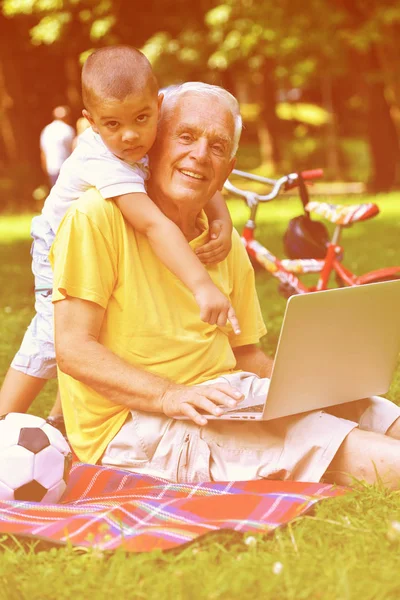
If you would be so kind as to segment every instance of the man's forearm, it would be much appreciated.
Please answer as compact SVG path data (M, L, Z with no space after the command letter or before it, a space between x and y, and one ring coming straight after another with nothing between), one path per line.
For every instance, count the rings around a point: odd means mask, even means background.
M69 344L67 340L64 349L58 351L58 365L61 371L90 387L95 391L114 403L127 406L130 410L139 410L149 412L162 412L162 401L165 393L172 388L179 387L168 380L138 368L128 363L101 344L95 340L75 340L75 343Z
M171 418L185 417L200 426L206 425L207 419L199 411L212 414L218 416L221 412L221 407L233 407L239 399L237 391L228 384L189 386L176 384L166 379L137 368L129 364L95 340L89 340L85 342L70 346L68 351L61 351L58 355L58 362L60 370L90 387L98 393L117 404L126 406L129 410L139 410L145 412L162 413Z

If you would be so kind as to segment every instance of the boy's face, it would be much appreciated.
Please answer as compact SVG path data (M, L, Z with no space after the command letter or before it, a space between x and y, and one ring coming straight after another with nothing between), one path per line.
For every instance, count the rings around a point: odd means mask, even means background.
M163 95L157 96L152 89L146 89L140 94L133 94L126 96L124 100L112 99L107 99L97 102L89 112L84 109L83 114L89 121L94 131L100 135L104 143L112 153L122 160L128 163L134 163L145 156L155 141L159 111Z

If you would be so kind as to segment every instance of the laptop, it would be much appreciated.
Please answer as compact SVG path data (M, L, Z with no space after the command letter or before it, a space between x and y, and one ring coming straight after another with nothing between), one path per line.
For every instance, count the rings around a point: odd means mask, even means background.
M313 292L292 296L288 300L279 339L270 382L267 394L262 404L254 404L254 400L245 400L233 410L227 410L219 417L206 414L207 419L270 420L386 393L389 389L396 366L400 349L400 280Z

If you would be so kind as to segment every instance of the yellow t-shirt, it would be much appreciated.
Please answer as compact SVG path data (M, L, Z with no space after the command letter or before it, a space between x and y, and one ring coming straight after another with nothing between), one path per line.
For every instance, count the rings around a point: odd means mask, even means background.
M236 363L232 347L256 343L266 333L254 284L254 273L238 233L233 231L231 252L225 260L207 268L212 280L230 299L240 323L242 334L235 336L229 324L222 328L210 325L200 320L198 307L191 293L182 282L167 269L155 255L146 237L135 231L125 220L113 201L105 201L96 189L90 189L68 211L61 224L50 253L54 274L53 302L61 301L70 296L94 302L106 309L98 341L132 365L181 384L197 384L235 370ZM86 385L59 371L59 382L64 414L71 444L81 461L96 463L127 418L128 409L105 398ZM190 243L193 249L205 243L208 238L207 220L204 214L199 217L200 236Z

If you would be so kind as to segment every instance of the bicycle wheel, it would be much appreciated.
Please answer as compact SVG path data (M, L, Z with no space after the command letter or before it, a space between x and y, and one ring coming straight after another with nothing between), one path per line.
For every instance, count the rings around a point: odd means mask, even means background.
M400 278L400 274L384 277L377 278L377 279L370 282L368 283L374 283L392 281L399 280Z
M358 285L364 285L368 283L375 283L391 281L399 280L400 278L400 274L394 274L390 276L386 276L378 277L375 279L371 280L367 282L361 283ZM346 283L342 280L338 274L336 272L335 276L336 286L340 288L346 287Z

